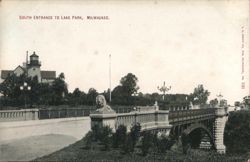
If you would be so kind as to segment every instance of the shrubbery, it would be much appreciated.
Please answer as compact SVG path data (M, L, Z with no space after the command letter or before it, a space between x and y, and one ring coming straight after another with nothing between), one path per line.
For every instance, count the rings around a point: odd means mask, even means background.
M164 135L159 136L156 134L149 132L151 131L142 132L141 134L141 127L139 123L138 123L131 127L131 128L129 132L127 132L127 127L123 125L119 126L114 133L112 133L112 129L108 126L100 127L96 126L92 127L92 131L89 131L86 135L84 140L85 142L85 148L88 149L92 149L93 142L99 143L104 146L103 149L108 151L111 147L111 144L115 149L119 148L121 153L125 154L130 153L134 153L135 149L140 152L144 156L145 156L150 152L154 152L163 153L170 149L171 147L174 143L175 142L168 137Z
M148 132L144 132L142 139L142 140L141 144L142 142L141 148L142 154L143 156L147 155L150 149L153 145L153 139L154 137L152 133Z
M100 127L96 125L92 128L92 131L89 131L86 135L84 139L85 139L85 144L87 149L90 149L92 145L92 142L99 142L104 146L104 150L109 150L111 146L112 142L112 129L108 126Z
M235 112L231 112L228 119L225 129L224 140L227 150L228 153L243 153L250 152L250 111L239 111Z
M120 146L127 144L125 143L127 134L127 129L124 125L120 125L116 131L113 135L113 147L115 148L122 147Z

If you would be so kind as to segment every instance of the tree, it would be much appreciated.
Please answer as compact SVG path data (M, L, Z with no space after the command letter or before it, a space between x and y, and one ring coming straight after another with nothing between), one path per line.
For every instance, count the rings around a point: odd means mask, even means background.
M53 92L52 86L46 83L41 83L39 84L38 84L37 88L31 88L33 89L37 89L38 93L39 93L39 97L38 104L44 105L48 105L52 103L54 93Z
M205 90L202 84L201 85L197 85L199 86L195 88L193 93L191 94L190 95L191 101L195 104L206 104L206 103L208 99L209 94L210 96L210 92L207 91L209 90Z
M243 154L249 152L250 148L250 139L249 141L250 133L250 111L236 111L234 112L230 112L227 123L226 123L224 135L224 142L226 146L228 154L229 153L238 153Z
M122 77L120 81L120 85L119 85L113 89L112 94L112 103L118 104L129 105L133 104L134 99L135 101L135 96L131 96L136 93L139 89L138 84L137 86L138 79L134 74L130 73L129 72L126 76Z
M87 94L87 100L88 104L95 105L95 100L98 94L97 90L93 88L90 88Z
M216 98L212 100L210 100L209 104L211 104L209 105L213 107L216 106L218 103L218 99Z
M63 99L68 92L67 85L65 81L65 78L64 73L62 73L53 81L52 86L54 94L53 97L54 104L61 104L63 101Z
M127 75L121 78L120 83L123 88L124 93L129 96L130 96L138 91L139 89L138 84L137 86L138 79L134 74L130 73L127 74Z

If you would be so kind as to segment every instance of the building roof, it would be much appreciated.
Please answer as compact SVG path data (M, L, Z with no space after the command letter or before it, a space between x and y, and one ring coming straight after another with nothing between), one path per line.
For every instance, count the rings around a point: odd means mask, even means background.
M2 79L6 79L7 77L13 73L13 70L2 70L1 73L1 77Z
M32 57L40 57L34 53L36 52L33 52L33 54L29 56Z
M55 79L56 77L56 71L41 71L41 78L44 79ZM1 73L1 77L2 79L6 79L9 75L13 74L14 71L12 70L2 70Z
M25 68L19 65L20 66L18 66L12 71L14 72L19 68L21 68L25 73L26 69Z
M56 77L56 72L54 71L41 71L41 78L44 79L55 79Z

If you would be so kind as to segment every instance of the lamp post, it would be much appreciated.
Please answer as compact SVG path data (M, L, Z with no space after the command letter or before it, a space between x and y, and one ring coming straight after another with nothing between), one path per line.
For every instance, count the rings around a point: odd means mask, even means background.
M218 97L219 101L219 106L221 106L221 101L223 96L220 92L219 95L215 95Z
M31 90L31 86L28 86L27 82L23 82L25 83L21 86L20 85L20 90L24 92L24 96L25 106L25 110L27 108L27 104L25 103L27 102L26 99L27 101L26 96L26 91L30 91Z
M167 87L165 84L165 82L164 80L163 86L159 87L158 85L157 89L161 92L163 92L163 99L164 101L165 97L166 92L170 90L171 88L171 86Z

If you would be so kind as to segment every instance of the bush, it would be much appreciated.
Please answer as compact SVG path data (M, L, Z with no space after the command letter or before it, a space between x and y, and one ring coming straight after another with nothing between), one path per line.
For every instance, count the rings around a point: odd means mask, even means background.
M125 143L127 134L127 130L126 126L122 125L121 125L119 126L118 127L116 131L113 135L113 147L117 148L121 146L127 144Z
M134 148L140 136L141 126L139 123L137 123L134 125L133 126L130 131L131 141L132 139L133 148Z
M161 136L157 138L156 136L156 142L153 142L156 144L157 150L159 153L165 153L168 149L169 151L171 147L174 143L175 142L168 137L164 135L161 135Z
M131 133L128 133L126 136L125 141L122 147L122 149L124 152L125 153L130 153L134 151L134 147L132 139Z
M104 150L109 150L112 142L112 129L108 126L98 127L100 126L94 125L96 126L92 127L92 132L91 136L93 137L92 139L93 141L97 141L101 142L104 146Z
M148 154L150 149L153 145L153 139L154 137L152 133L147 131L148 132L144 132L142 138L142 143L141 147L142 155L145 156Z
M92 131L89 131L85 136L84 138L85 146L86 149L92 149L92 143L94 140L94 135Z
M187 152L191 149L190 142L191 144L189 136L184 133L183 133L181 137L181 141L184 155L185 154L187 154Z
M105 126L101 128L100 131L100 137L99 135L100 143L101 141L104 146L104 150L109 150L111 145L112 130L109 126Z
M224 138L224 142L226 146L227 150L227 152L232 153L245 153L250 151L250 111L239 111L235 112L232 112L229 114L229 118L226 124Z
M93 137L94 141L99 141L101 137L101 130L99 126L98 125L94 125L92 128Z

